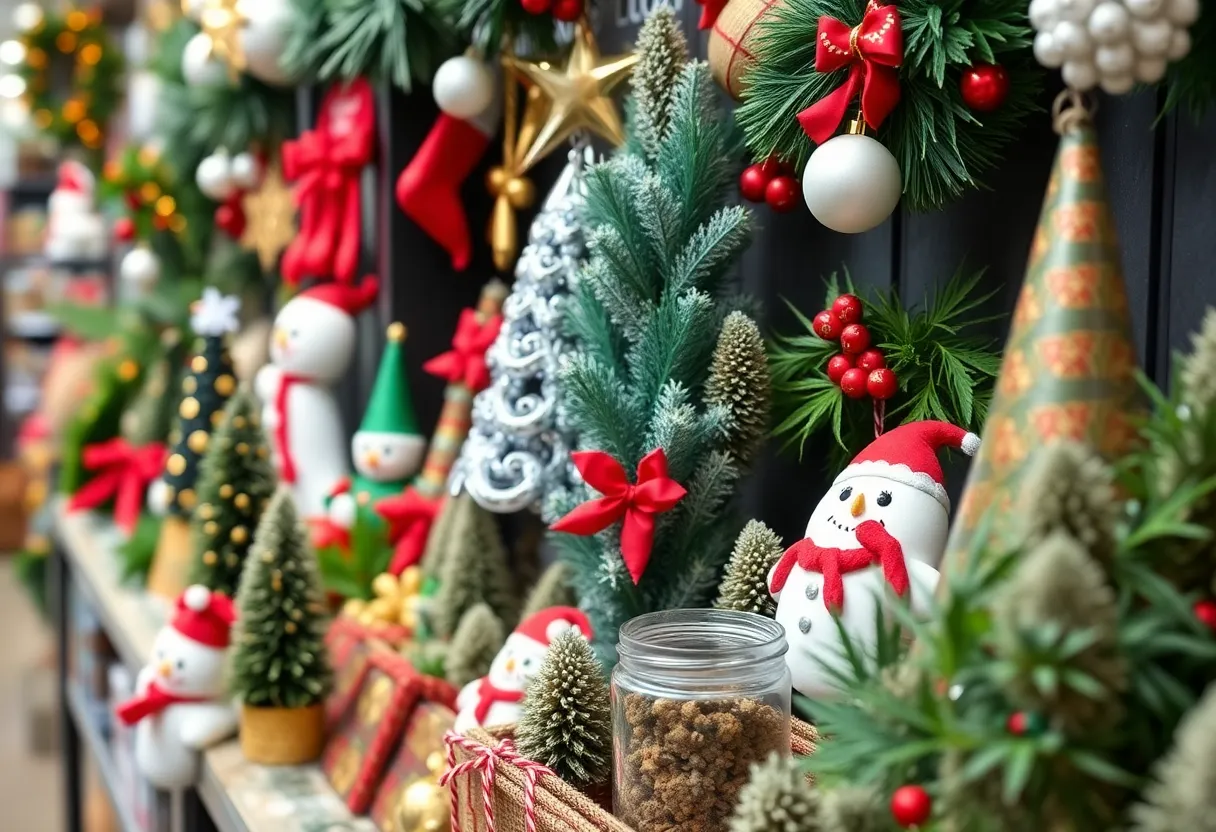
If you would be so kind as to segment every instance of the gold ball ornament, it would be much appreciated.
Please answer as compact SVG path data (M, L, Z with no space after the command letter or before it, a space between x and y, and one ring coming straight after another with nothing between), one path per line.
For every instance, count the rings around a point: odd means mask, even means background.
M233 486L226 483L220 486L219 493L220 497L224 499L229 499L233 496L234 490Z
M207 371L209 365L205 356L201 355L195 355L191 361L191 368L193 372L201 374Z
M173 454L168 460L166 464L166 469L168 473L174 476L180 476L185 472L187 465L186 459L180 454Z
M187 488L182 490L178 496L178 502L181 507L188 511L193 509L197 501L196 493L191 489Z
M397 832L448 832L450 825L451 802L447 789L440 786L436 780L427 778L415 782L406 788L401 798L397 818Z
M190 450L198 454L202 454L206 450L209 439L209 434L200 429L192 432L188 438L187 443Z
M375 595L382 598L395 598L398 594L398 581L394 576L388 573L381 573L374 578L372 584L372 589Z
M197 417L200 411L200 405L197 399L192 397L186 397L181 403L179 410L179 415L185 419L192 419Z
M405 568L399 577L398 581L401 593L407 596L412 596L417 595L421 592L422 576L421 568L416 565Z
M400 322L393 322L388 327L386 331L386 336L388 341L396 343L402 343L406 338L408 333L405 325Z
M231 530L230 537L233 542L239 544L243 544L248 540L249 536L248 530L243 526L236 526Z
M250 506L251 502L249 496L246 494L242 493L237 495L234 500L234 504L237 509L245 510Z
M366 607L366 602L360 599L352 599L346 601L342 608L342 615L349 617L359 617Z
M230 396L234 391L236 386L235 377L225 374L218 377L215 381L214 385L216 392L225 397Z

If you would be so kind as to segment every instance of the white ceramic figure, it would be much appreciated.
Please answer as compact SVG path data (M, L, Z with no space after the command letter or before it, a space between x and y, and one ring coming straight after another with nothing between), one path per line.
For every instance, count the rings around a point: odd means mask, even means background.
M951 446L972 455L978 450L980 438L946 422L924 421L902 425L877 438L844 469L811 514L803 540L788 549L769 575L769 588L778 605L776 619L785 628L790 648L787 658L795 689L811 697L832 696L836 687L828 667L846 668L839 630L834 619L838 617L853 646L863 655L874 650L877 608L898 594L916 611L925 611L937 585L939 562L947 541L949 504L936 451Z
M126 724L135 726L135 761L141 775L158 788L175 789L190 786L196 779L200 751L236 732L237 712L226 695L224 677L231 626L236 616L233 602L221 593L213 593L202 585L189 586L177 601L172 623L162 628L155 638L151 660L138 674L134 698L117 707L117 717Z
M541 666L552 640L564 632L574 628L589 640L593 635L590 623L581 611L572 607L550 607L536 613L523 621L507 639L503 647L496 656L487 675L464 686L458 697L455 730L463 732L473 727L513 724L519 721L526 687Z
M270 344L270 363L258 371L254 387L263 405L263 423L269 437L280 480L292 488L300 515L309 519L325 515L327 500L337 484L349 475L347 447L339 406L331 388L348 370L356 344L356 317L376 299L377 280L367 277L357 286L340 283L324 283L303 291L288 302L276 316Z
M103 218L94 209L95 179L86 166L76 160L68 160L61 163L58 169L56 186L49 199L44 250L47 258L53 261L103 258L107 250L107 233Z

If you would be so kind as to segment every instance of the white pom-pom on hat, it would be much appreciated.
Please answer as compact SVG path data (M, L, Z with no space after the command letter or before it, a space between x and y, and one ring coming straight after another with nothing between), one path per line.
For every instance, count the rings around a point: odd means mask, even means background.
M183 594L183 602L189 609L199 612L206 610L210 602L211 593L206 587L200 584L196 584L188 587Z

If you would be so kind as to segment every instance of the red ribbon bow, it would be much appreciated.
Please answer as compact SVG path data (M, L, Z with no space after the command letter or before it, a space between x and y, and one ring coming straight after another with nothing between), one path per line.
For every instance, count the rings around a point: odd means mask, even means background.
M462 311L452 343L452 349L437 356L424 363L423 368L426 372L454 383L464 383L474 394L490 385L490 375L484 354L497 338L503 320L501 315L496 315L481 324L479 315L475 310L467 308Z
M686 489L668 476L667 459L663 448L657 448L645 456L637 466L637 484L630 484L622 465L603 451L577 452L572 455L572 459L588 485L604 495L581 504L552 525L552 530L584 536L595 534L623 519L620 544L623 559L634 583L638 583L649 561L655 530L655 514L668 511L686 495Z
M704 30L712 28L729 0L696 0L697 3L702 6L702 10L698 25L699 30Z
M145 718L159 713L172 704L183 703L192 703L210 701L207 697L184 696L168 692L158 686L155 682L150 682L144 694L136 696L116 707L115 714L125 725L133 725Z
M821 16L818 25L815 69L819 72L830 72L849 67L846 82L816 103L799 113L797 117L806 134L818 145L833 137L860 85L862 116L869 127L876 129L895 107L900 97L898 71L903 55L901 19L898 9L892 5L880 5L874 0L870 0L861 23L854 28L830 16Z
M162 473L167 451L162 443L153 443L136 448L120 437L86 446L82 453L82 463L85 469L95 472L95 476L75 493L68 504L69 511L96 509L113 498L115 523L127 534L132 533L138 523L148 485Z
M375 510L389 523L389 540L395 542L394 554L388 569L391 574L398 575L408 567L417 563L420 559L426 544L430 529L439 511L442 501L441 497L426 497L413 486L409 486L401 495L380 499L375 504Z
M822 599L827 609L838 612L843 608L844 600L843 574L860 570L876 565L881 566L885 578L897 595L902 596L909 590L909 576L900 543L877 521L869 520L858 525L854 533L863 548L853 549L839 549L816 546L809 538L801 540L786 550L776 567L769 588L774 593L781 592L795 564L806 570L821 573L824 577Z
M282 276L294 286L307 276L333 276L338 282L353 283L357 272L361 241L360 198L360 178L363 167L371 161L374 135L374 98L370 85L362 78L348 84L332 86L321 105L316 129L305 131L297 140L284 142L282 148L283 175L289 181L294 181L293 198L299 208L301 229L284 254L281 266Z

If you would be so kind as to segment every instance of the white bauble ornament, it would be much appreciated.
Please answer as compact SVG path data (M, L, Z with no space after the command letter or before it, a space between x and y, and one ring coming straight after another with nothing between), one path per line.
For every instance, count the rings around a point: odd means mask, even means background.
M1058 23L1052 31L1053 40L1067 60L1088 60L1092 52L1092 42L1085 27L1080 23L1065 20Z
M1167 64L1164 58L1143 58L1137 61L1135 68L1135 77L1137 81L1148 84L1160 81L1165 75Z
M1059 6L1057 0L1031 0L1028 11L1029 17L1033 26L1038 30L1043 31L1049 30L1056 25L1060 19L1059 12Z
M845 134L830 139L813 152L804 170L802 181L805 201L812 215L827 228L843 233L860 233L876 227L888 218L898 203L902 189L902 176L897 162L885 146L871 137L858 134Z
M1163 18L1149 21L1133 21L1131 28L1131 40L1137 52L1142 57L1162 57L1168 53L1173 29L1168 21Z
M235 188L243 190L250 190L255 188L259 185L262 172L260 163L256 156L247 151L239 153L232 157L229 170L230 181Z
M1170 44L1167 52L1167 56L1170 61L1177 61L1187 56L1191 50L1192 44L1191 38L1187 30L1183 29L1175 29L1171 35Z
M181 0L181 6L183 13L187 18L196 22L201 22L204 9L206 5L206 0Z
M120 279L141 294L147 292L159 281L161 269L159 258L149 249L141 246L133 249L126 254L120 262L119 271Z
M1128 42L1098 47L1094 56L1094 64L1104 77L1111 75L1120 76L1129 75L1135 66L1136 56L1134 50Z
M1107 93L1113 95L1120 95L1128 92L1135 86L1135 77L1129 73L1125 75L1103 75L1100 82L1101 88Z
M1059 19L1073 21L1079 23L1084 23L1096 5L1096 0L1058 0L1059 8Z
M446 60L436 72L433 83L433 92L436 103L444 113L461 120L471 119L486 110L492 104L495 93L495 76L486 63L462 54Z
M1144 20L1152 20L1162 16L1165 4L1165 0L1123 0L1123 2L1132 16Z
M296 80L279 64L279 59L287 43L289 28L293 14L289 0L258 0L254 3L241 3L246 20L240 34L246 64L245 71L250 75L268 84L279 86L289 86Z
M1166 16L1173 25L1184 27L1192 26L1198 19L1201 11L1199 0L1168 0L1166 8Z
M1066 85L1078 91L1084 91L1092 88L1098 83L1098 73L1093 63L1087 60L1069 60L1063 65L1062 76Z
M183 50L181 68L183 78L189 87L218 87L228 84L228 71L223 62L214 57L212 50L212 41L207 34L201 32L194 35L187 43Z
M44 16L43 9L39 3L31 2L24 2L14 8L12 14L12 24L18 32L26 32L35 29L43 22Z
M1050 32L1040 32L1035 37L1033 44L1034 55L1040 64L1048 68L1057 68L1061 66L1064 60L1064 55Z
M1087 25L1089 33L1094 41L1100 44L1113 44L1127 40L1129 33L1130 16L1124 6L1118 2L1103 2L1094 9L1089 18Z
M228 199L235 191L235 185L233 181L231 160L227 153L221 150L206 157L200 162L196 171L196 183L203 194L214 201L222 202Z

